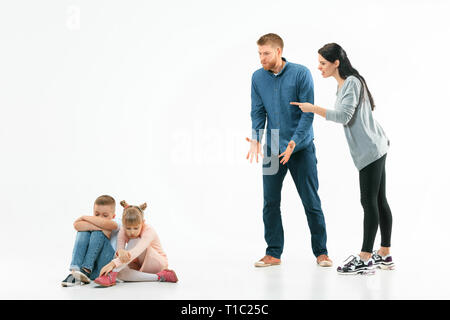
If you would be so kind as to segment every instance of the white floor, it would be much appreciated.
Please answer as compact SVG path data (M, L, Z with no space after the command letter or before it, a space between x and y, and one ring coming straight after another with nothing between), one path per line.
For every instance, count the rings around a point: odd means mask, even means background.
M412 258L397 256L397 269L393 271L377 270L376 274L371 276L348 276L338 275L334 268L321 268L315 265L314 260L286 256L281 266L266 268L253 268L252 259L241 257L231 260L225 255L221 257L200 259L193 256L192 260L176 261L176 269L179 279L179 283L118 283L115 287L105 288L98 287L95 283L69 288L61 288L60 281L66 276L60 270L56 273L54 269L28 270L24 264L22 270L17 270L23 277L8 276L4 277L0 291L0 299L170 299L214 300L249 299L263 300L268 299L282 300L303 299L450 299L448 288L450 281L444 270L427 270L419 264L405 263Z
M281 266L260 269L254 268L253 263L264 255L265 246L262 221L259 209L247 210L245 202L237 199L241 210L230 210L226 207L215 206L213 214L194 214L194 210L186 210L185 214L155 213L151 221L155 225L169 259L169 267L177 272L179 283L121 283L111 288L98 288L94 285L70 288L61 287L60 282L67 276L75 235L72 224L74 212L41 220L42 214L28 215L26 224L21 223L20 215L14 215L0 236L1 265L0 299L214 299L257 299L415 299L450 299L450 280L446 267L449 263L446 245L450 240L447 228L449 221L445 211L429 211L428 216L416 214L411 210L400 210L394 201L395 217L392 254L397 267L394 271L379 270L374 276L343 276L337 274L335 267L360 247L362 236L362 216L357 202L354 209L343 212L333 208L325 208L327 215L328 252L335 265L331 268L319 268L311 251L309 232L304 214L297 208L299 200L292 193L285 192L284 218L285 244ZM15 233L17 226L21 226L20 233ZM49 212L58 212L50 207ZM374 243L379 244L379 236Z

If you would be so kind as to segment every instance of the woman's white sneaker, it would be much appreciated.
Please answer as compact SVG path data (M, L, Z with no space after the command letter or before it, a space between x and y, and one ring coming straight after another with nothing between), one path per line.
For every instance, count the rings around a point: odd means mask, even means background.
M378 254L378 251L373 251L372 258L374 260L374 264L376 268L380 268L384 270L391 270L395 269L395 265L394 263L391 255L382 256Z
M340 274L346 275L365 274L372 274L375 272L375 268L373 259L371 257L369 260L365 261L360 258L359 255L350 255L344 262L341 266L338 266L337 271Z

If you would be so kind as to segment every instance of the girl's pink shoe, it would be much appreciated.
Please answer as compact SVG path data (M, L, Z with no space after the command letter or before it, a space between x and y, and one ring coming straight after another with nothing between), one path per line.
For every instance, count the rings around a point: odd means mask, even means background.
M157 272L158 278L158 280L162 282L171 282L175 283L179 280L178 279L175 272L172 270L166 269L162 271L158 273Z
M94 281L96 283L102 286L107 287L112 286L116 284L116 280L118 272L111 272L106 275L97 277Z

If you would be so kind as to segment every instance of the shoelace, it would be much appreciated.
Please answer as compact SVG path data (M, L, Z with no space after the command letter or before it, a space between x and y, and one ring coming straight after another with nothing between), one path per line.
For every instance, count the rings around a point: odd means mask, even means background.
M377 260L382 258L381 255L379 255L377 250L375 250L374 252L373 250L372 257L374 260Z
M111 273L109 273L106 275L111 283L113 282L113 279Z
M356 264L357 259L358 261L358 257L354 255L350 255L347 259L344 260L344 266L346 266L347 267L352 265L353 264L357 265ZM347 260L352 259L349 261Z

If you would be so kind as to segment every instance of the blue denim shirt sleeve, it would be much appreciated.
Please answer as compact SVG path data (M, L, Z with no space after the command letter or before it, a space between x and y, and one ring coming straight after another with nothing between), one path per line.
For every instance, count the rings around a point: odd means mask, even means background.
M309 137L314 117L314 113L303 113L303 111L297 127L291 140L293 140L296 144L296 150L300 150L306 147L311 142ZM297 95L299 99L299 102L308 102L314 105L314 89L313 80L310 71L306 68L303 73L299 74L297 82L298 91Z
M267 113L262 101L261 97L257 91L253 77L252 76L251 99L251 109L252 131L252 139L257 139L260 143L262 138L262 134L260 134L260 130L264 130L266 121Z

